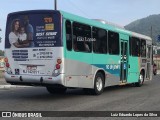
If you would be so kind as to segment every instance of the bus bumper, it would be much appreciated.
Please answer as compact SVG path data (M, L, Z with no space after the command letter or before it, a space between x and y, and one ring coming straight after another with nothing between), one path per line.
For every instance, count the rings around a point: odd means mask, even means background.
M64 74L61 74L56 77L50 76L42 76L26 75L21 76L23 75L11 75L5 72L5 78L6 82L11 84L18 85L25 85L40 86L44 86L57 84L65 86L64 85Z

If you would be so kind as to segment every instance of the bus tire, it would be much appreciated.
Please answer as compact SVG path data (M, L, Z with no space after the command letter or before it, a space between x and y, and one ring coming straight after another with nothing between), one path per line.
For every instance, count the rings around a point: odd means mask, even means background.
M66 92L67 88L66 87L62 88L58 88L50 87L46 87L47 91L51 94L62 94Z
M102 93L104 89L104 77L102 73L100 72L98 72L95 77L94 84L94 89L92 89L92 94L97 95L103 94Z
M144 73L142 71L139 76L138 82L135 83L136 88L137 87L141 87L143 85L144 81Z
M157 75L157 71L154 71L153 74L156 75Z

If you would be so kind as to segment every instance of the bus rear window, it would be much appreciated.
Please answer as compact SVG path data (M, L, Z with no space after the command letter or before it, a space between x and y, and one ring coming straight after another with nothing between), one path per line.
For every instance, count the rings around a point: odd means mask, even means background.
M59 12L50 12L40 13L24 12L26 13L21 12L20 13L10 14L9 15L7 21L6 31L6 35L5 48L24 48L29 47L27 48L38 47L55 47L60 46L62 45L61 38L61 17Z

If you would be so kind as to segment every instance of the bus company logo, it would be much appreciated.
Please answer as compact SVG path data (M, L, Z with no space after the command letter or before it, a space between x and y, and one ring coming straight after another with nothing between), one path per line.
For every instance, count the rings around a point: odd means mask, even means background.
M111 70L119 70L120 68L120 64L106 64L106 69Z
M11 117L11 112L2 112L2 117Z

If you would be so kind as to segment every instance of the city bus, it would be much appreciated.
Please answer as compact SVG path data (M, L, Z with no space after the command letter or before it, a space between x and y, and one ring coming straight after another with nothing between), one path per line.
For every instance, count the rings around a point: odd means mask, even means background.
M64 93L69 88L81 88L85 91L99 96L107 86L131 84L139 87L143 85L144 81L151 80L152 78L152 40L150 37L126 30L120 27L108 23L104 21L98 21L71 14L63 11L51 10L32 10L28 11L22 11L10 13L7 18L5 41L5 78L6 82L15 85L43 86L46 87L49 93Z

